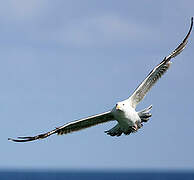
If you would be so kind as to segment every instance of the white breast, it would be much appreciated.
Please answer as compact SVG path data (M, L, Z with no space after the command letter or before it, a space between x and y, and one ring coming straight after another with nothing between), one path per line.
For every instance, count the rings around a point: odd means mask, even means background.
M118 122L122 130L124 131L128 130L129 126L134 126L136 121L141 121L137 113L134 108L133 108L129 106L128 107L124 109L121 111L115 109L114 108L112 112L115 118Z

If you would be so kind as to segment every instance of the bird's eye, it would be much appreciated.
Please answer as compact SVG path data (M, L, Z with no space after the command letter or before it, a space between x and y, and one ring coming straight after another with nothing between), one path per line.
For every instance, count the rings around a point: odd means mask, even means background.
M123 106L125 105L124 103Z

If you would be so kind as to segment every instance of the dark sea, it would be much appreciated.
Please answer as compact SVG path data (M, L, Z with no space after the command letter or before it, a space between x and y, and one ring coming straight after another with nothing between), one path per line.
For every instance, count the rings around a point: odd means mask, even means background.
M0 180L194 180L194 171L182 172L175 171L171 172L172 171L161 172L157 171L151 172L152 171L146 172L141 171L131 172L132 171L128 172L107 171L109 172L103 171L52 171L24 171L18 170L20 171L0 171Z

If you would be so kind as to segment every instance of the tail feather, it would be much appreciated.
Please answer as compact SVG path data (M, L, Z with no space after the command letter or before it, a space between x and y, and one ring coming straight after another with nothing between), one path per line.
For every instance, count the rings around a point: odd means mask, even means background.
M152 107L152 105L149 106L149 107L143 110L138 112L138 114L141 120L141 122L147 122L152 115L153 114L149 113L151 111Z

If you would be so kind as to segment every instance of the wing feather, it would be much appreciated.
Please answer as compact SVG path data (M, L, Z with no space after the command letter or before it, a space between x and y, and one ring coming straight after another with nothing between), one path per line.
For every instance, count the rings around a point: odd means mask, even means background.
M135 108L140 101L144 98L147 93L151 88L168 69L169 69L171 63L170 59L175 57L183 51L186 46L187 42L188 42L188 38L191 32L193 25L193 16L191 19L191 23L190 28L187 34L181 44L169 55L165 57L163 61L156 66L148 75L142 83L138 86L134 92L129 98L130 101L132 106L133 107Z
M56 133L59 135L65 134L81 130L87 128L103 123L108 122L112 120L114 120L114 118L110 111L107 112L92 116L82 119L74 121L71 122L66 124L46 133L37 135L38 136L26 137L18 137L18 139L13 139L11 138L7 139L16 142L24 142L33 141L35 140L47 138L49 136Z

